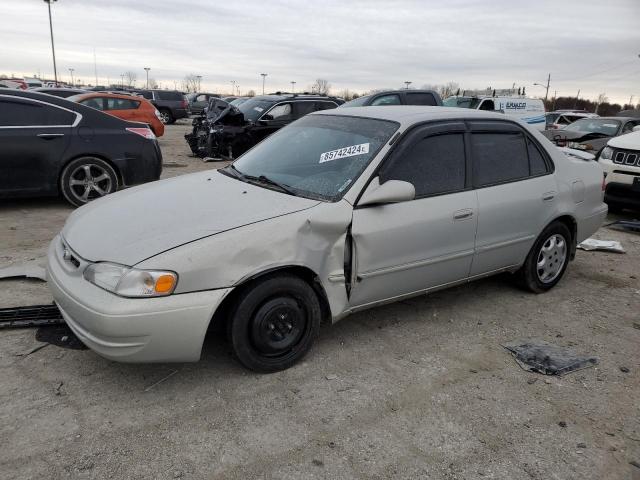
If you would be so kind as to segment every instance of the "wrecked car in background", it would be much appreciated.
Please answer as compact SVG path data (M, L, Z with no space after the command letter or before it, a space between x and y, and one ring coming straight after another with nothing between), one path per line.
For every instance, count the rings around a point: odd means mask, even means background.
M604 148L610 138L632 132L635 127L640 125L640 118L624 117L596 117L581 119L576 121L559 130L548 130L542 133L558 146L581 150L596 155Z
M608 141L607 145L601 152L598 159L606 174L605 183L605 200L609 206L610 210L620 210L626 207L640 209L640 131L640 127L636 127L636 131L616 137Z
M333 109L342 104L343 100L333 97L308 94L273 94L255 97L234 104L233 101L214 118L201 123L192 133L185 136L193 152L203 158L207 157L232 159L237 157L271 134L288 124L312 112ZM203 127L208 127L207 133Z
M600 164L565 156L532 129L497 113L435 107L389 106L338 109L310 114L275 133L226 168L185 175L124 191L74 211L48 251L48 285L68 325L84 343L103 357L126 362L198 361L209 324L226 324L232 353L244 366L265 373L289 368L308 352L323 322L336 322L353 312L502 272L513 272L525 288L541 294L559 283L577 245L597 230L606 216ZM265 105L260 114L274 109Z

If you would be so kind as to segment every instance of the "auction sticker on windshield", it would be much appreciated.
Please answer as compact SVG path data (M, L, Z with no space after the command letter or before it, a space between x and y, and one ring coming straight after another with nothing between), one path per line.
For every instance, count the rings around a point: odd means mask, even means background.
M322 163L343 158L369 153L369 143L362 143L364 144L355 145L334 150L333 151L325 152L320 155L320 159L319 163Z

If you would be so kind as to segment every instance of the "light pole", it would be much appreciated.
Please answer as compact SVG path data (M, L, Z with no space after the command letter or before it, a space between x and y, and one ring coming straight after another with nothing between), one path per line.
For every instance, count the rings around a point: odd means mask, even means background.
M289 82L291 83L292 87L292 93L295 93L295 84L298 82L294 81Z
M146 88L149 89L149 73L150 67L144 67L144 69L146 72Z
M202 77L201 75L197 75L196 77L198 81L197 88L198 86L198 92L202 91L201 90L201 81Z
M408 89L410 84L412 84L412 81L406 81L404 82L406 86L405 89L409 90Z
M71 78L71 85L74 86L74 78L73 76L74 68L70 68L67 70L69 70Z
M234 95L235 91L235 87L236 81L230 81L230 82L232 86L232 90L231 94Z
M51 7L51 3L58 0L44 0L44 2L48 4L48 10L50 27L50 31L52 51L53 60L54 74L54 80L57 87L57 71L55 53L54 41L52 24Z
M240 96L240 89L239 85L236 85L237 93L238 96Z
M121 75L122 88L124 91L124 80L125 74L121 74L120 77Z
M266 78L268 74L266 73L262 73L260 74L262 77L262 93L264 96L265 92L265 78Z
M538 83L534 83L533 85L538 86L540 86L546 89L545 98L545 102L546 102L548 98L548 94L550 85L550 74L549 72L546 85Z

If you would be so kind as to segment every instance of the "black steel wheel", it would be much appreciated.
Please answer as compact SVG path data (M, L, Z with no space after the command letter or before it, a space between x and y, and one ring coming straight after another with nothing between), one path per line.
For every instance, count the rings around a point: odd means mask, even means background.
M269 276L247 285L240 293L228 321L228 336L234 356L246 367L254 371L266 373L287 369L300 360L310 349L318 334L321 316L319 300L313 288L300 278L287 274Z

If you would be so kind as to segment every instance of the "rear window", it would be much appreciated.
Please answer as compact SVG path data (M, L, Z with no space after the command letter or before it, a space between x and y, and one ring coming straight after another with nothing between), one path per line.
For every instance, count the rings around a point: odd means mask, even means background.
M179 92L171 91L158 91L157 90L156 95L159 100L174 101L182 101L183 99L183 94Z
M500 132L502 133L473 133L472 137L474 185L480 187L503 183L525 178L529 176L529 161L523 133Z

